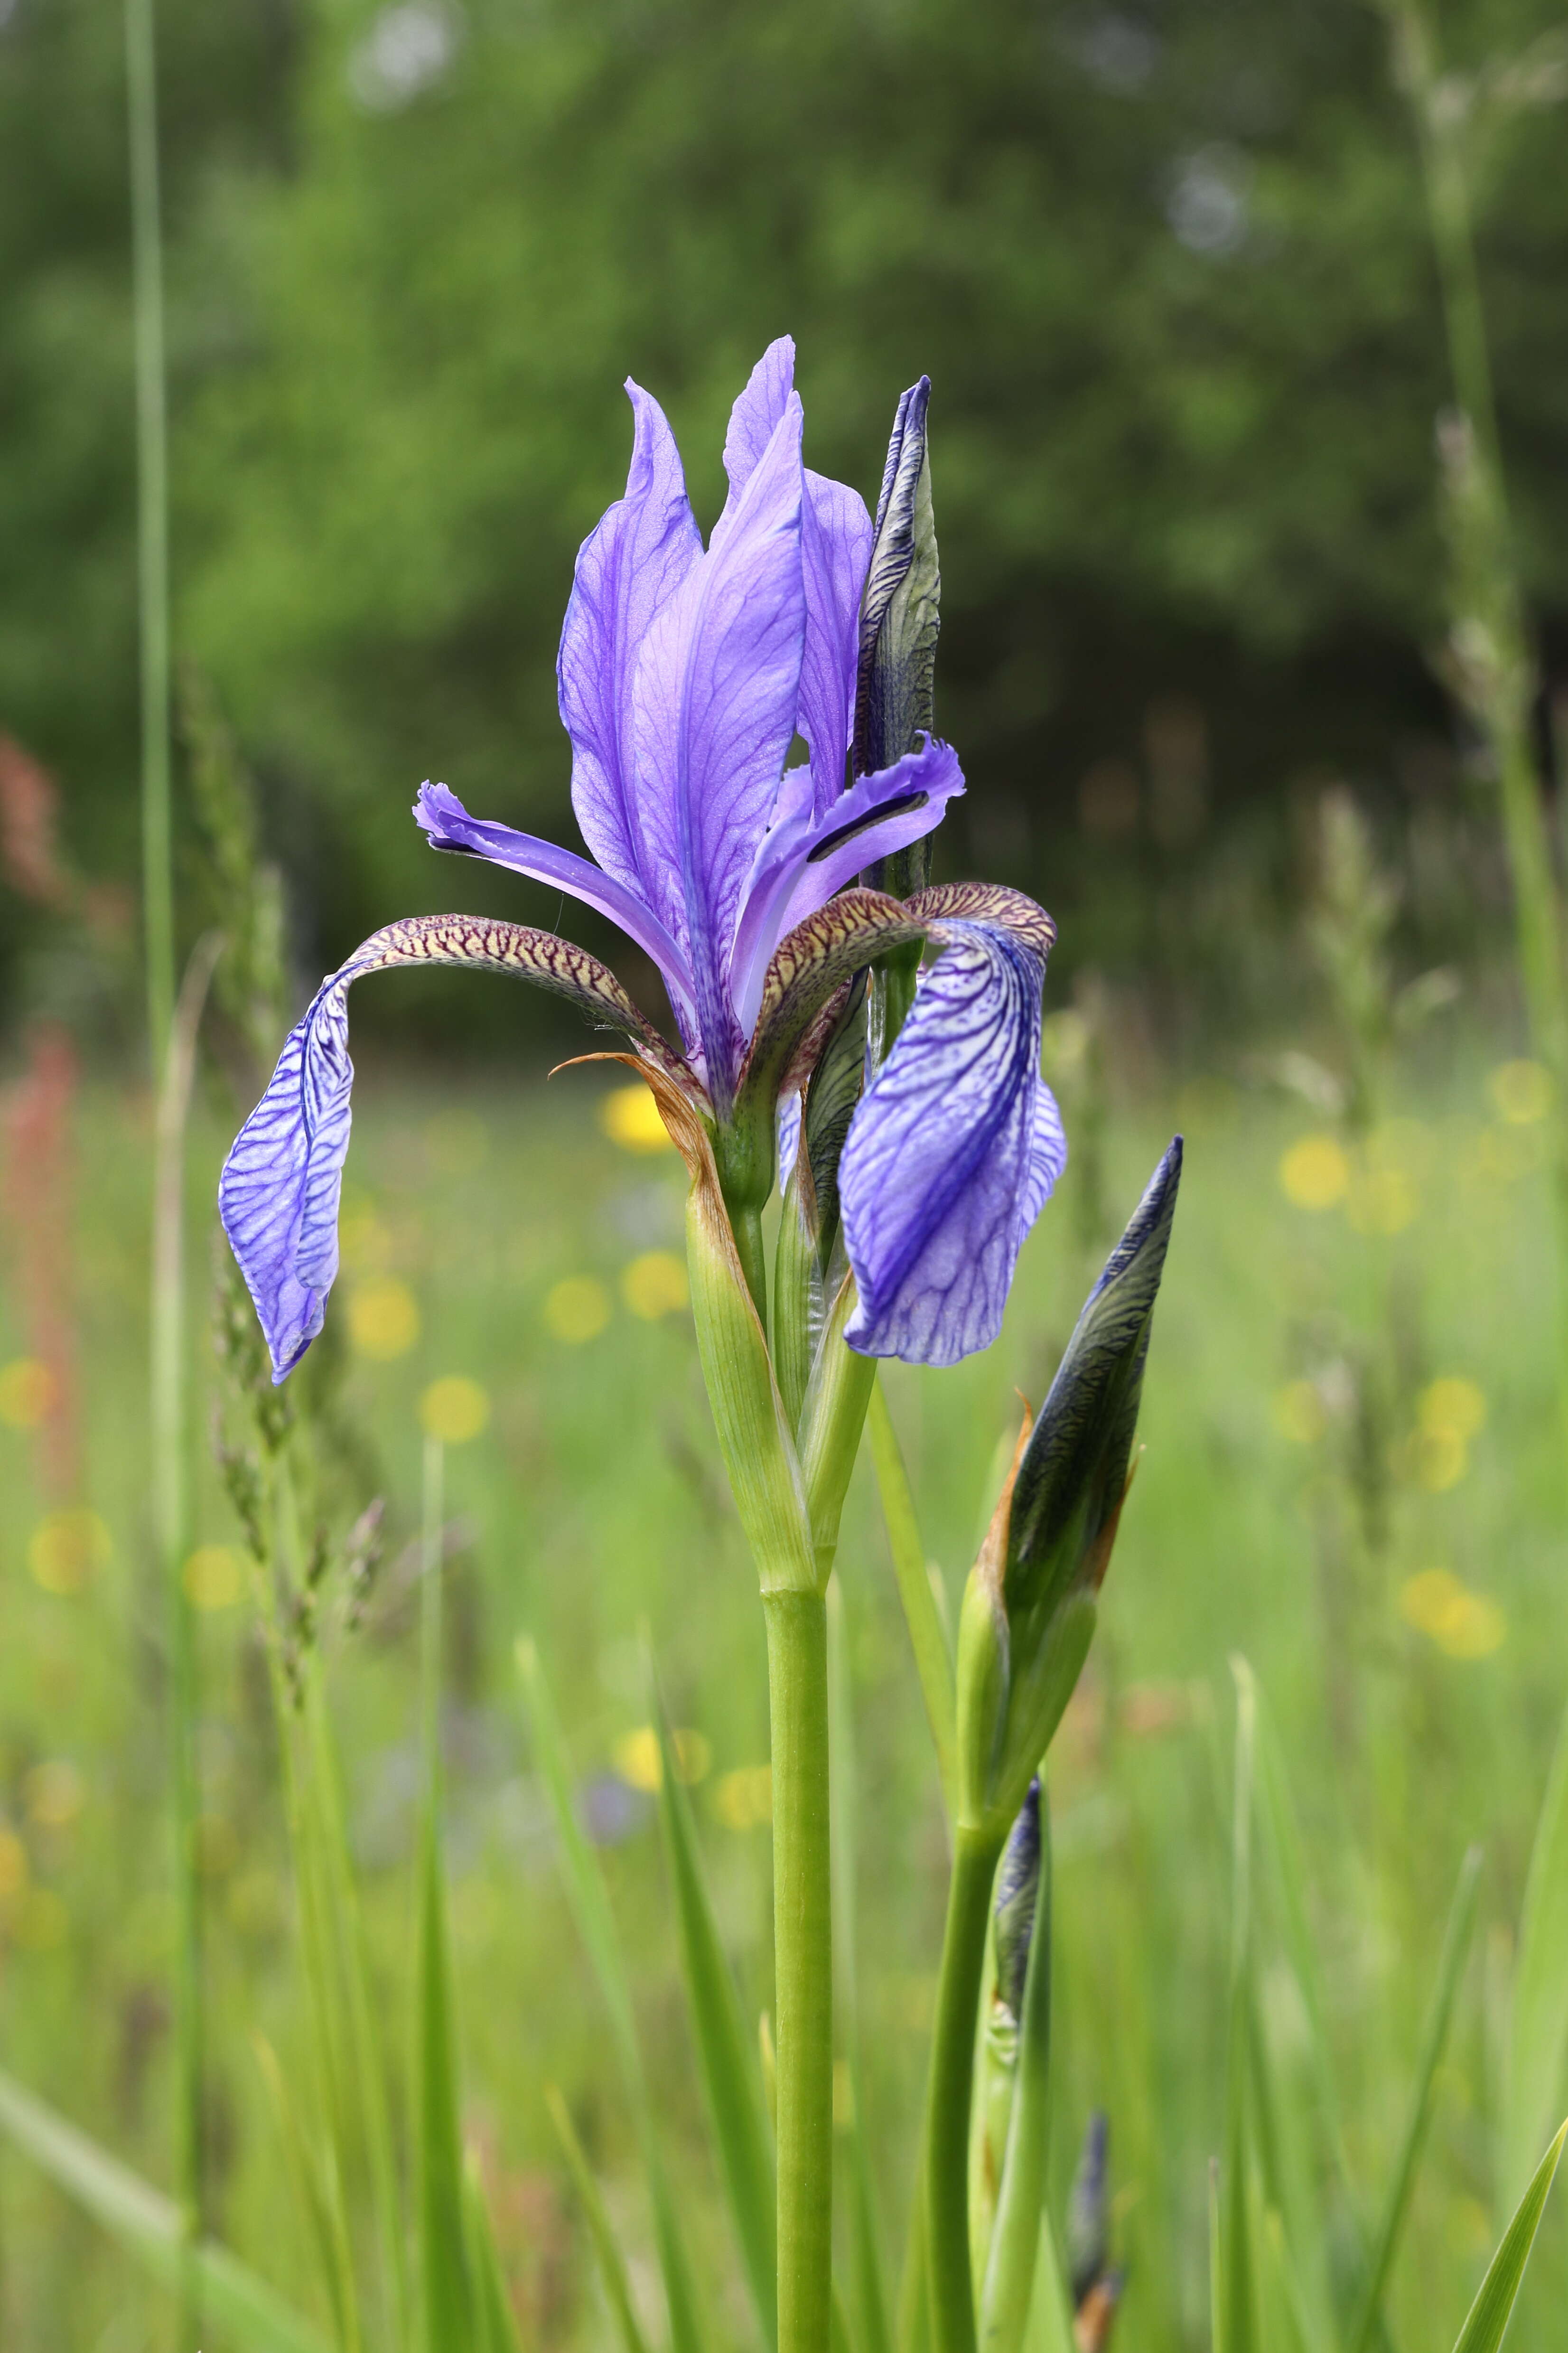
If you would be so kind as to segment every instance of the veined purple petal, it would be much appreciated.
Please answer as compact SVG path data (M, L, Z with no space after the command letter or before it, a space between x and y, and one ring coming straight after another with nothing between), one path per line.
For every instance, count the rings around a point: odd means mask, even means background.
M1018 1250L1061 1164L1038 1080L1043 965L1032 949L1000 925L955 921L932 929L944 953L922 982L894 1049L856 1112L839 1166L839 1186L847 1245L859 1301L845 1337L863 1353L944 1366L989 1345L997 1335Z
M858 778L848 792L839 792L825 811L803 787L804 771L789 771L773 823L759 847L742 903L731 964L731 994L741 1029L749 1036L756 1021L767 965L781 938L825 903L866 865L923 837L940 824L949 800L964 790L963 773L950 746L926 738L918 750L876 776Z
M369 972L411 965L477 965L531 981L573 1002L593 1020L626 1031L645 1059L689 1092L691 1071L670 1054L608 969L573 944L551 933L485 918L434 914L394 923L367 939L342 968L324 980L306 1014L290 1033L266 1092L233 1145L219 1182L219 1205L225 1229L257 1308L279 1383L289 1374L322 1326L326 1299L338 1265L337 1223L342 1169L350 1138L353 1069L348 1051L346 993L353 982Z
M678 876L661 872L648 856L647 832L634 793L632 684L637 651L654 616L701 555L701 540L688 501L678 448L658 402L628 378L626 389L634 408L636 436L625 497L612 505L579 551L557 663L559 708L574 748L572 797L583 836L602 869L655 909L679 938L681 909Z
M636 892L578 854L500 823L473 818L447 786L428 781L422 785L413 812L436 849L476 856L562 889L607 916L658 965L687 1042L691 1042L696 1018L694 984L689 963L668 931Z
M818 810L841 792L853 720L860 599L870 555L873 525L860 494L845 484L806 470L802 545L807 617L796 724L809 745ZM711 541L716 549L728 530L738 501L784 412L793 386L795 344L784 336L768 347L733 406L723 456L731 490Z
M1019 1248L1033 1226L1068 1164L1068 1142L1058 1103L1050 1088L1041 1080L1037 1082L1034 1119L1026 1183L1018 1203Z
M637 792L644 807L676 812L676 839L649 844L656 853L679 862L686 906L686 933L709 1084L724 1113L743 1042L729 999L729 968L742 888L775 804L795 722L805 618L800 554L800 404L794 395L736 505L731 527L693 569L657 617L644 643L635 690Z

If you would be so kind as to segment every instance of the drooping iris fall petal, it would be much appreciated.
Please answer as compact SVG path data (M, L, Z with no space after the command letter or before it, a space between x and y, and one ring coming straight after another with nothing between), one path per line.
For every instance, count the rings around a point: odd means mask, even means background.
M921 985L891 1053L856 1112L838 1171L845 1238L859 1303L845 1335L859 1351L944 1366L989 1345L998 1333L1018 1250L1066 1156L1054 1105L1038 1077L1043 964L1034 947L1000 924L954 919L931 927L944 952Z

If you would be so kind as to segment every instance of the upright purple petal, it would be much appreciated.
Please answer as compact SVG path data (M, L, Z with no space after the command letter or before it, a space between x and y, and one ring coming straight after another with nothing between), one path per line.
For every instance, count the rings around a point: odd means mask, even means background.
M783 936L819 908L866 865L923 837L942 822L949 800L964 790L962 770L950 746L927 740L916 752L875 776L861 777L821 811L805 771L788 771L773 822L761 845L744 892L731 962L731 993L739 1025L748 1036L755 1024L768 962Z
M633 789L632 683L637 652L655 615L701 555L701 540L689 505L678 448L658 402L628 378L626 387L635 414L635 438L626 496L612 506L579 551L556 666L560 712L574 746L572 797L583 836L605 871L647 902L669 927L679 930L679 895L675 878L649 863L647 835Z
M608 917L654 960L661 972L681 1028L690 1043L695 1021L695 991L689 962L670 934L637 892L575 853L498 822L473 818L447 786L428 781L422 785L413 812L435 849L475 856L565 891Z
M864 501L855 490L807 470L802 540L807 620L797 723L809 746L819 812L844 789L846 762L853 725L859 605L870 554L873 526Z
M870 554L873 526L863 499L850 487L806 470L802 544L807 619L796 725L810 747L813 776L819 811L844 788L846 763L853 721L860 600ZM784 411L793 388L794 340L783 336L768 347L733 406L723 456L731 490L711 543L716 548L728 530L737 503Z
M856 1112L839 1166L839 1186L847 1245L858 1292L858 1308L845 1335L859 1351L944 1366L989 1345L998 1333L1018 1250L1060 1165L1038 1079L1043 965L1035 952L1001 925L954 921L932 929L944 953L921 985L894 1049Z
M794 396L736 505L731 525L658 615L644 644L635 688L637 791L645 808L676 814L674 839L666 833L649 848L679 869L685 903L686 931L709 1082L723 1112L743 1043L729 1000L729 965L743 886L773 809L795 724L805 624L800 549L802 488L800 404Z

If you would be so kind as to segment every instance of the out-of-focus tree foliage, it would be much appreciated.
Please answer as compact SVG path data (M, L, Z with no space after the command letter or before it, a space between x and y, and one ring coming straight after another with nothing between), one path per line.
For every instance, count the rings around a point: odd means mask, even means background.
M1430 436L1447 375L1416 174L1379 18L1354 0L395 0L268 16L262 0L172 0L163 19L170 153L179 636L208 666L268 781L280 849L312 877L323 952L413 902L527 897L429 859L405 814L419 778L440 774L485 814L563 828L568 751L553 713L552 655L575 545L624 480L628 370L667 403L702 517L717 512L726 406L765 341L796 335L812 463L872 489L897 389L929 368L945 607L938 723L960 744L974 786L964 822L984 837L987 810L1070 818L1084 756L1135 747L1150 696L1205 664L1254 710L1229 784L1257 794L1313 753L1343 757L1346 714L1420 706L1419 653L1441 610ZM121 860L130 843L132 633L129 382L116 15L74 0L13 0L0 34L0 718L67 773L75 822ZM1530 572L1542 606L1568 608L1568 109L1511 127L1488 179L1483 239L1506 435ZM1538 0L1474 0L1444 22L1457 60L1518 49L1550 20ZM1048 844L1031 822L992 828L1037 881Z

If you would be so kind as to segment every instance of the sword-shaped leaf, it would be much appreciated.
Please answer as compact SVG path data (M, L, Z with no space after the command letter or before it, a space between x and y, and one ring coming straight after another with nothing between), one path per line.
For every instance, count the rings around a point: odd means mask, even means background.
M1503 2340L1568 2132L1566 2121L1542 2157L1493 2259L1458 2340L1454 2353L1497 2353Z
M554 2085L546 2086L545 2099L593 2238L605 2291L624 2353L650 2353L634 2308L626 2263L602 2198L563 2096Z
M573 1801L573 1783L564 1740L532 1641L524 1637L516 1646L539 1764L554 1819L564 1892L604 1999L647 2175L669 2323L672 2353L702 2353L702 2338L694 2281L656 2126L616 1934L603 1876L578 1823Z
M1568 2048L1568 1719L1565 1715L1537 1825L1521 1920L1503 2100L1499 2168L1501 2198L1510 2204L1521 2194L1557 2107Z
M748 2030L713 1911L689 1799L677 1773L674 1744L649 1658L652 1713L660 1755L658 1808L666 1854L675 1894L689 2015L714 2140L760 2327L766 2343L777 2343L775 2187L771 2140L753 2037Z

